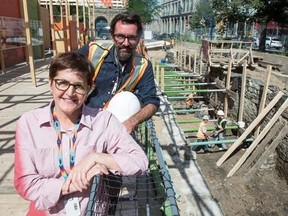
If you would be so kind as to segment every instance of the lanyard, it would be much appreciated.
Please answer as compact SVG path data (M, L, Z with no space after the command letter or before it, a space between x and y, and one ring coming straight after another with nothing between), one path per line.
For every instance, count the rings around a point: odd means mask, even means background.
M60 167L61 174L65 180L68 178L68 174L64 167L63 161L62 148L62 137L60 123L56 115L55 108L54 106L53 113L53 117L54 127L56 131L57 135L57 139L58 155L59 169ZM81 113L76 123L73 128L72 135L73 133L72 142L70 145L70 150L69 154L70 162L70 171L73 169L75 161L75 147L77 135L77 131L80 123L81 115Z

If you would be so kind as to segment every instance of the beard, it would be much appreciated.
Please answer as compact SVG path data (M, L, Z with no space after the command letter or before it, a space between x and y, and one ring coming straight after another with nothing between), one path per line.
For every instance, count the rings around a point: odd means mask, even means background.
M133 53L133 49L132 47L120 46L118 47L117 48L117 54L120 62L121 61L126 61L131 57Z

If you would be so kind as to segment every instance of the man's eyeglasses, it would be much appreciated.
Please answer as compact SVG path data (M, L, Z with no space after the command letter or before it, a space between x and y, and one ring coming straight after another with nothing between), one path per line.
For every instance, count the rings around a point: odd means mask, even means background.
M138 41L139 37L134 35L128 35L118 34L114 34L113 36L116 42L121 43L123 43L127 37L128 42L131 44L136 44Z
M55 87L59 90L62 91L64 91L68 90L70 86L73 86L75 88L75 92L79 94L83 95L87 92L87 88L84 85L80 84L72 84L69 82L65 80L59 79L54 79L55 83Z

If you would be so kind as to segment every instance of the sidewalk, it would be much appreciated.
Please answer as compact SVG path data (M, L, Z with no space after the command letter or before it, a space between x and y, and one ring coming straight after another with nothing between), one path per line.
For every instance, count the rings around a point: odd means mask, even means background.
M19 197L16 193L13 184L14 139L15 134L16 122L21 114L32 109L46 106L51 99L48 83L48 64L50 59L35 63L37 87L33 86L28 66L26 65L10 70L5 74L0 75L0 167L0 215L4 216L8 215L19 216L25 215L28 207L28 202ZM175 122L175 118L171 115L155 116L153 119L158 138L163 150L163 156L166 161L178 198L178 206L180 210L180 214L184 216L197 215L214 215L221 216L223 214L219 205L211 195L206 183L196 162L192 160L186 161L180 156L169 154L169 144L173 144L179 147L185 143L185 138L181 129ZM161 108L163 113L168 105L164 98L161 98L162 102Z
M48 71L47 64L49 60L48 58L47 60L35 63L37 83L37 88L33 86L31 78L29 66L25 64L11 68L4 74L0 74L0 168L0 215L2 216L7 215L20 216L24 215L28 208L28 202L24 200L16 194L13 184L14 146L14 139L17 120L21 114L32 109L44 106L48 104L51 98L48 86Z

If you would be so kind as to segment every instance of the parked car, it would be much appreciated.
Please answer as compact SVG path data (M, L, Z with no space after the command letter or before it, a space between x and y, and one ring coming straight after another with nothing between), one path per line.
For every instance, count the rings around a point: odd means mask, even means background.
M266 37L265 46L266 49L272 49L270 48L280 49L284 46L283 45L280 39L279 39L275 37Z
M111 35L110 30L109 28L100 28L98 32L98 37L99 37L104 40L111 39Z
M161 33L163 34L158 35L160 34L154 34L153 39L158 40L163 40L168 39L168 34L166 33Z

